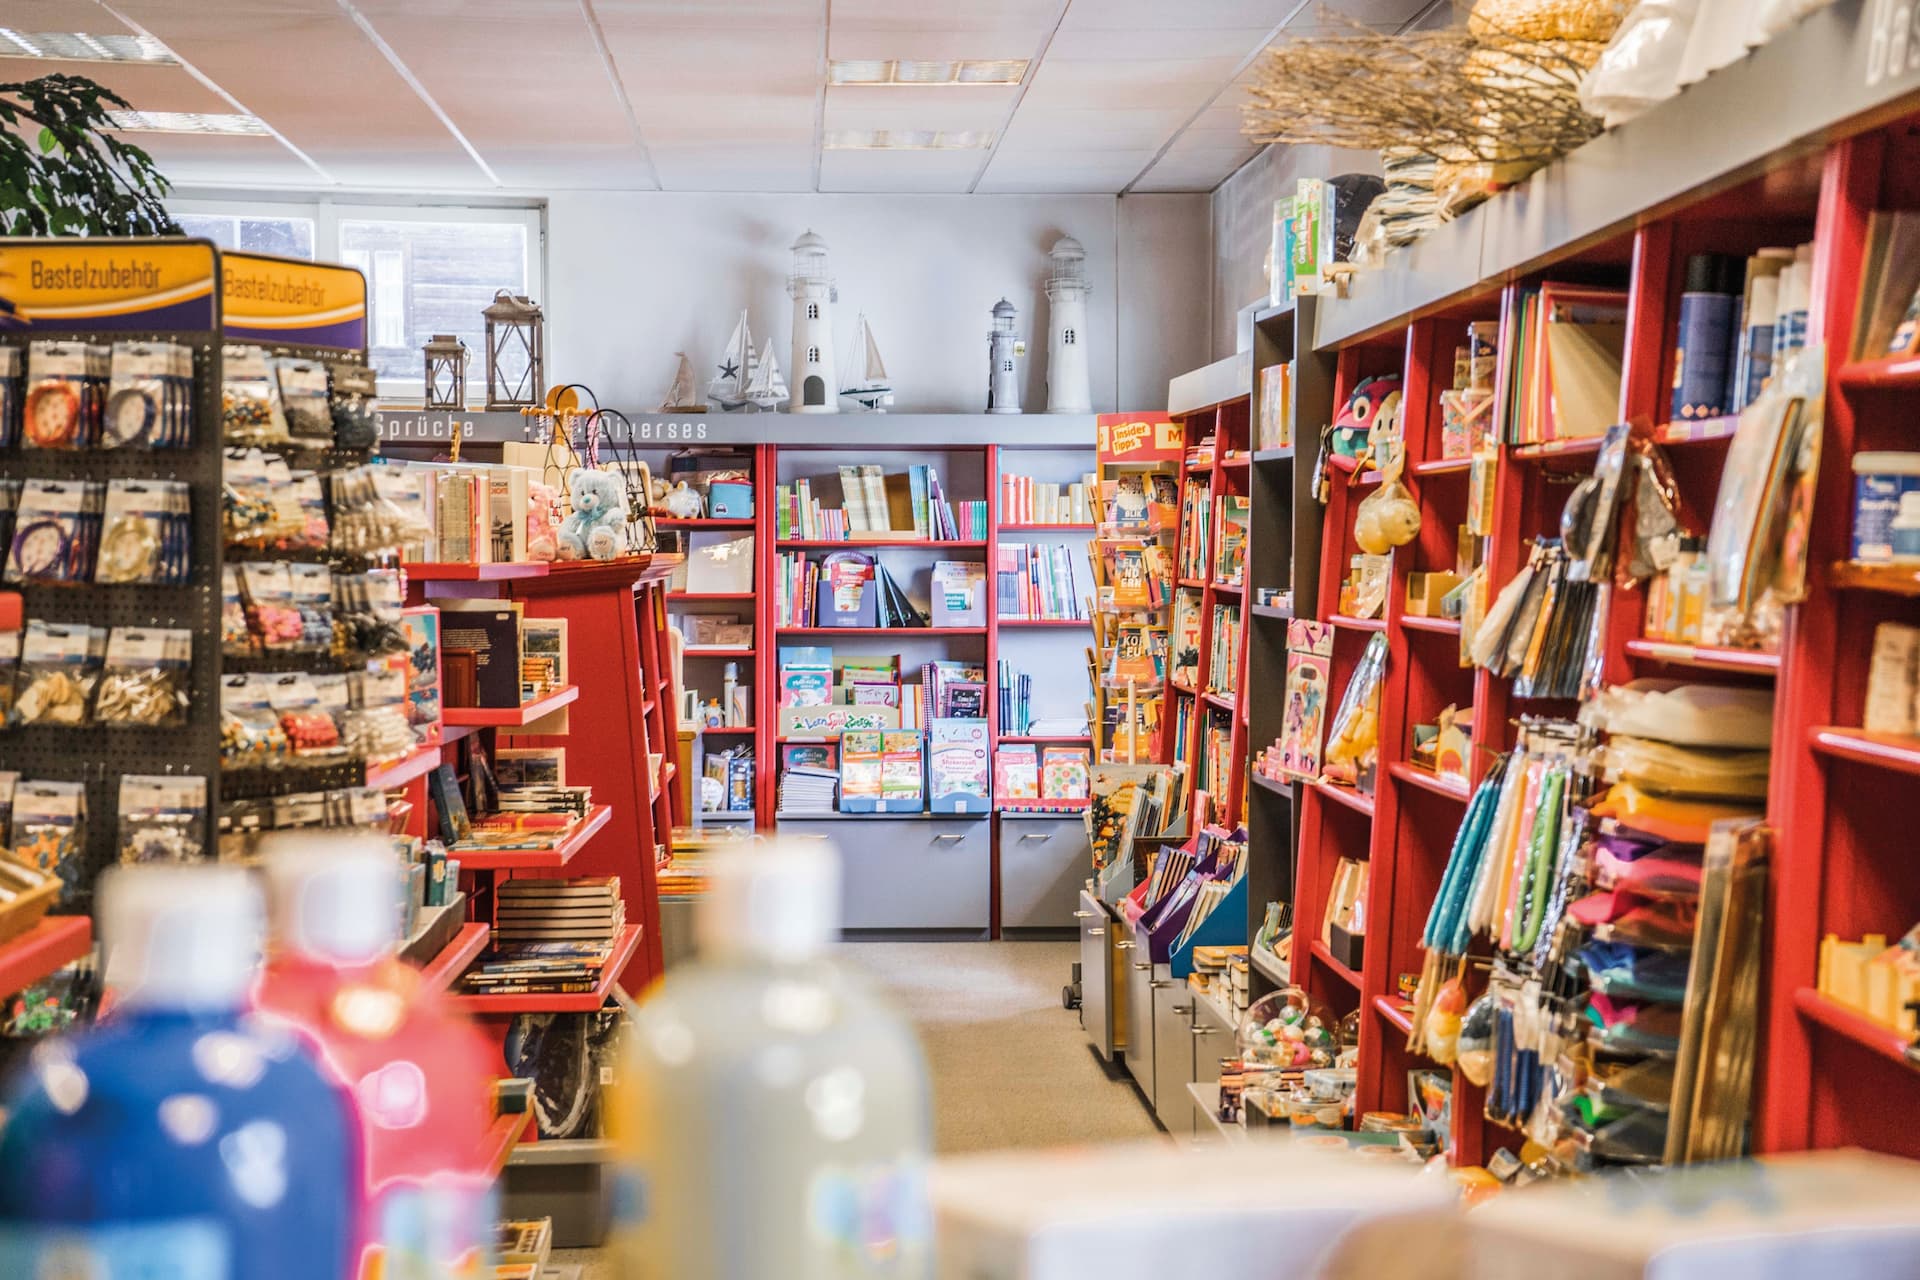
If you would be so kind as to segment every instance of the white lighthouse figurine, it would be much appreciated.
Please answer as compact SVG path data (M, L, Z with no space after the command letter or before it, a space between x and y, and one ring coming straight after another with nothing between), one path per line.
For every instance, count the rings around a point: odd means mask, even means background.
M990 380L987 412L999 414L1017 414L1021 412L1019 386L1016 371L1016 356L1021 354L1016 337L1017 309L1004 297L992 308L993 324L989 339L990 349Z
M810 230L794 241L792 267L788 281L788 292L794 303L793 340L791 367L792 413L833 413L838 409L830 307L837 297L827 260L826 241Z
M1090 376L1086 344L1086 300L1089 290L1085 269L1086 251L1079 241L1063 235L1050 249L1051 271L1046 283L1050 326L1047 373L1048 413L1091 413Z

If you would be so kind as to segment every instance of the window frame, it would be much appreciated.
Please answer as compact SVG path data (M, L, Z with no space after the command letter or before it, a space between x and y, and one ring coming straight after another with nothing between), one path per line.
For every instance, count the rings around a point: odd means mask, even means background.
M341 263L341 223L347 221L520 224L527 234L526 295L544 306L547 252L545 203L474 204L453 202L396 203L378 198L362 200L327 197L305 198L270 197L258 200L239 194L168 198L168 210L191 215L245 218L305 218L314 221L314 262ZM405 405L424 403L424 364L416 376L405 378L383 377L380 387L381 402ZM469 395L484 394L485 352L477 348L470 352ZM549 335L547 357L550 368L553 357Z

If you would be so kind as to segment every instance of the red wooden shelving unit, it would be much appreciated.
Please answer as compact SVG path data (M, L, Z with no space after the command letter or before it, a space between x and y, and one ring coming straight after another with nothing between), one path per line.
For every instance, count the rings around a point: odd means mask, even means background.
M0 945L0 994L11 995L19 992L86 955L92 948L92 924L87 916L47 916L18 937Z

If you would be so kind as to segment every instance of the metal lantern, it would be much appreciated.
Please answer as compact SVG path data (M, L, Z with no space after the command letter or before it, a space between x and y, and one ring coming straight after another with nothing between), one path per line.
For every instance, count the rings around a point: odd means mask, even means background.
M491 305L485 308L487 409L529 408L542 403L545 390L543 360L543 316L540 307L527 298L500 289Z
M436 334L424 346L424 407L428 409L465 410L468 349L456 335Z

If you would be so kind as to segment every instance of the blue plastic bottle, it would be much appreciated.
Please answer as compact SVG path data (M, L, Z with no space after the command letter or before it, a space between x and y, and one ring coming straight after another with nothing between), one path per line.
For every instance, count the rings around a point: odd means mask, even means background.
M0 1138L0 1277L84 1276L94 1280L338 1280L349 1275L359 1217L360 1154L349 1099L325 1077L294 1036L243 1013L259 958L263 915L257 889L239 870L169 867L119 870L104 876L97 905L117 1011L95 1030L42 1044L7 1092L8 1121Z

